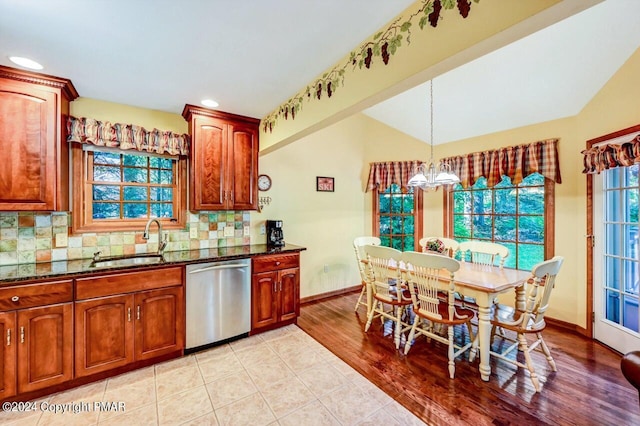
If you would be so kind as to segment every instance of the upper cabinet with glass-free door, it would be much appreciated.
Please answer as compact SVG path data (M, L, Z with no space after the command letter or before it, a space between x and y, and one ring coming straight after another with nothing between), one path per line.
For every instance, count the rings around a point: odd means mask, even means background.
M258 119L217 111L186 104L182 115L189 123L189 133L191 137L189 185L190 210L253 210L257 208L257 181L259 144L258 139Z
M0 151L4 157L0 169L0 210L25 211L68 211L68 144L66 140L66 118L69 113L69 102L77 98L78 94L70 80L0 66Z

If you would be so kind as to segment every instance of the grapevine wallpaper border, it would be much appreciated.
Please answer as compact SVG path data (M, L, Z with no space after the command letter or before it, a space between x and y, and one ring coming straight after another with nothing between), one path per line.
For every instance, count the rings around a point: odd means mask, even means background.
M423 0L420 8L406 18L401 17L392 22L386 29L375 34L372 39L350 53L348 61L341 65L336 66L309 85L303 90L279 106L278 110L271 113L262 120L263 131L271 133L280 119L295 119L296 115L302 110L304 100L321 99L324 93L329 99L338 88L344 86L345 72L348 67L370 69L375 59L379 57L384 65L388 64L391 58L403 44L409 45L411 41L411 30L416 19L418 27L422 30L428 25L434 28L438 26L442 11L457 8L463 18L467 17L471 9L471 0ZM481 0L473 0L477 4Z

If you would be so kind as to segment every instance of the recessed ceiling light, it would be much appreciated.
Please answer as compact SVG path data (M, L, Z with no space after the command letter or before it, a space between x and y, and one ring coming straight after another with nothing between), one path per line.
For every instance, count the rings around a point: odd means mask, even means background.
M205 99L201 101L201 104L208 107L216 107L219 105L218 102L215 101L211 99Z
M43 66L37 62L34 61L28 58L15 56L12 56L8 58L14 63L22 67L28 68L30 69L39 70L43 69Z

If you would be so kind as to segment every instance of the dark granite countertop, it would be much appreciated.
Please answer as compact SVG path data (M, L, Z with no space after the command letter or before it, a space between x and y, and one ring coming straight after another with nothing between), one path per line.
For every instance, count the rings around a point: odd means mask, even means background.
M280 248L271 248L263 244L239 246L194 250L164 252L164 262L149 264L112 267L91 267L92 259L85 259L0 266L0 286L8 285L20 281L47 279L57 279L63 277L89 275L101 272L111 272L117 270L156 268L171 265L181 265L245 258L269 254L300 252L307 249L304 247L288 244Z

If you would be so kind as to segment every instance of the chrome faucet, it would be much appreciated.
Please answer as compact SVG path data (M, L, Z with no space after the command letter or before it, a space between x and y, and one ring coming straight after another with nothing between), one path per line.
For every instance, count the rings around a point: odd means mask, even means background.
M152 222L156 223L158 227L158 254L163 256L163 252L167 244L166 237L163 233L161 222L157 218L152 218L147 221L145 228L142 239L147 240L149 239L149 229Z

